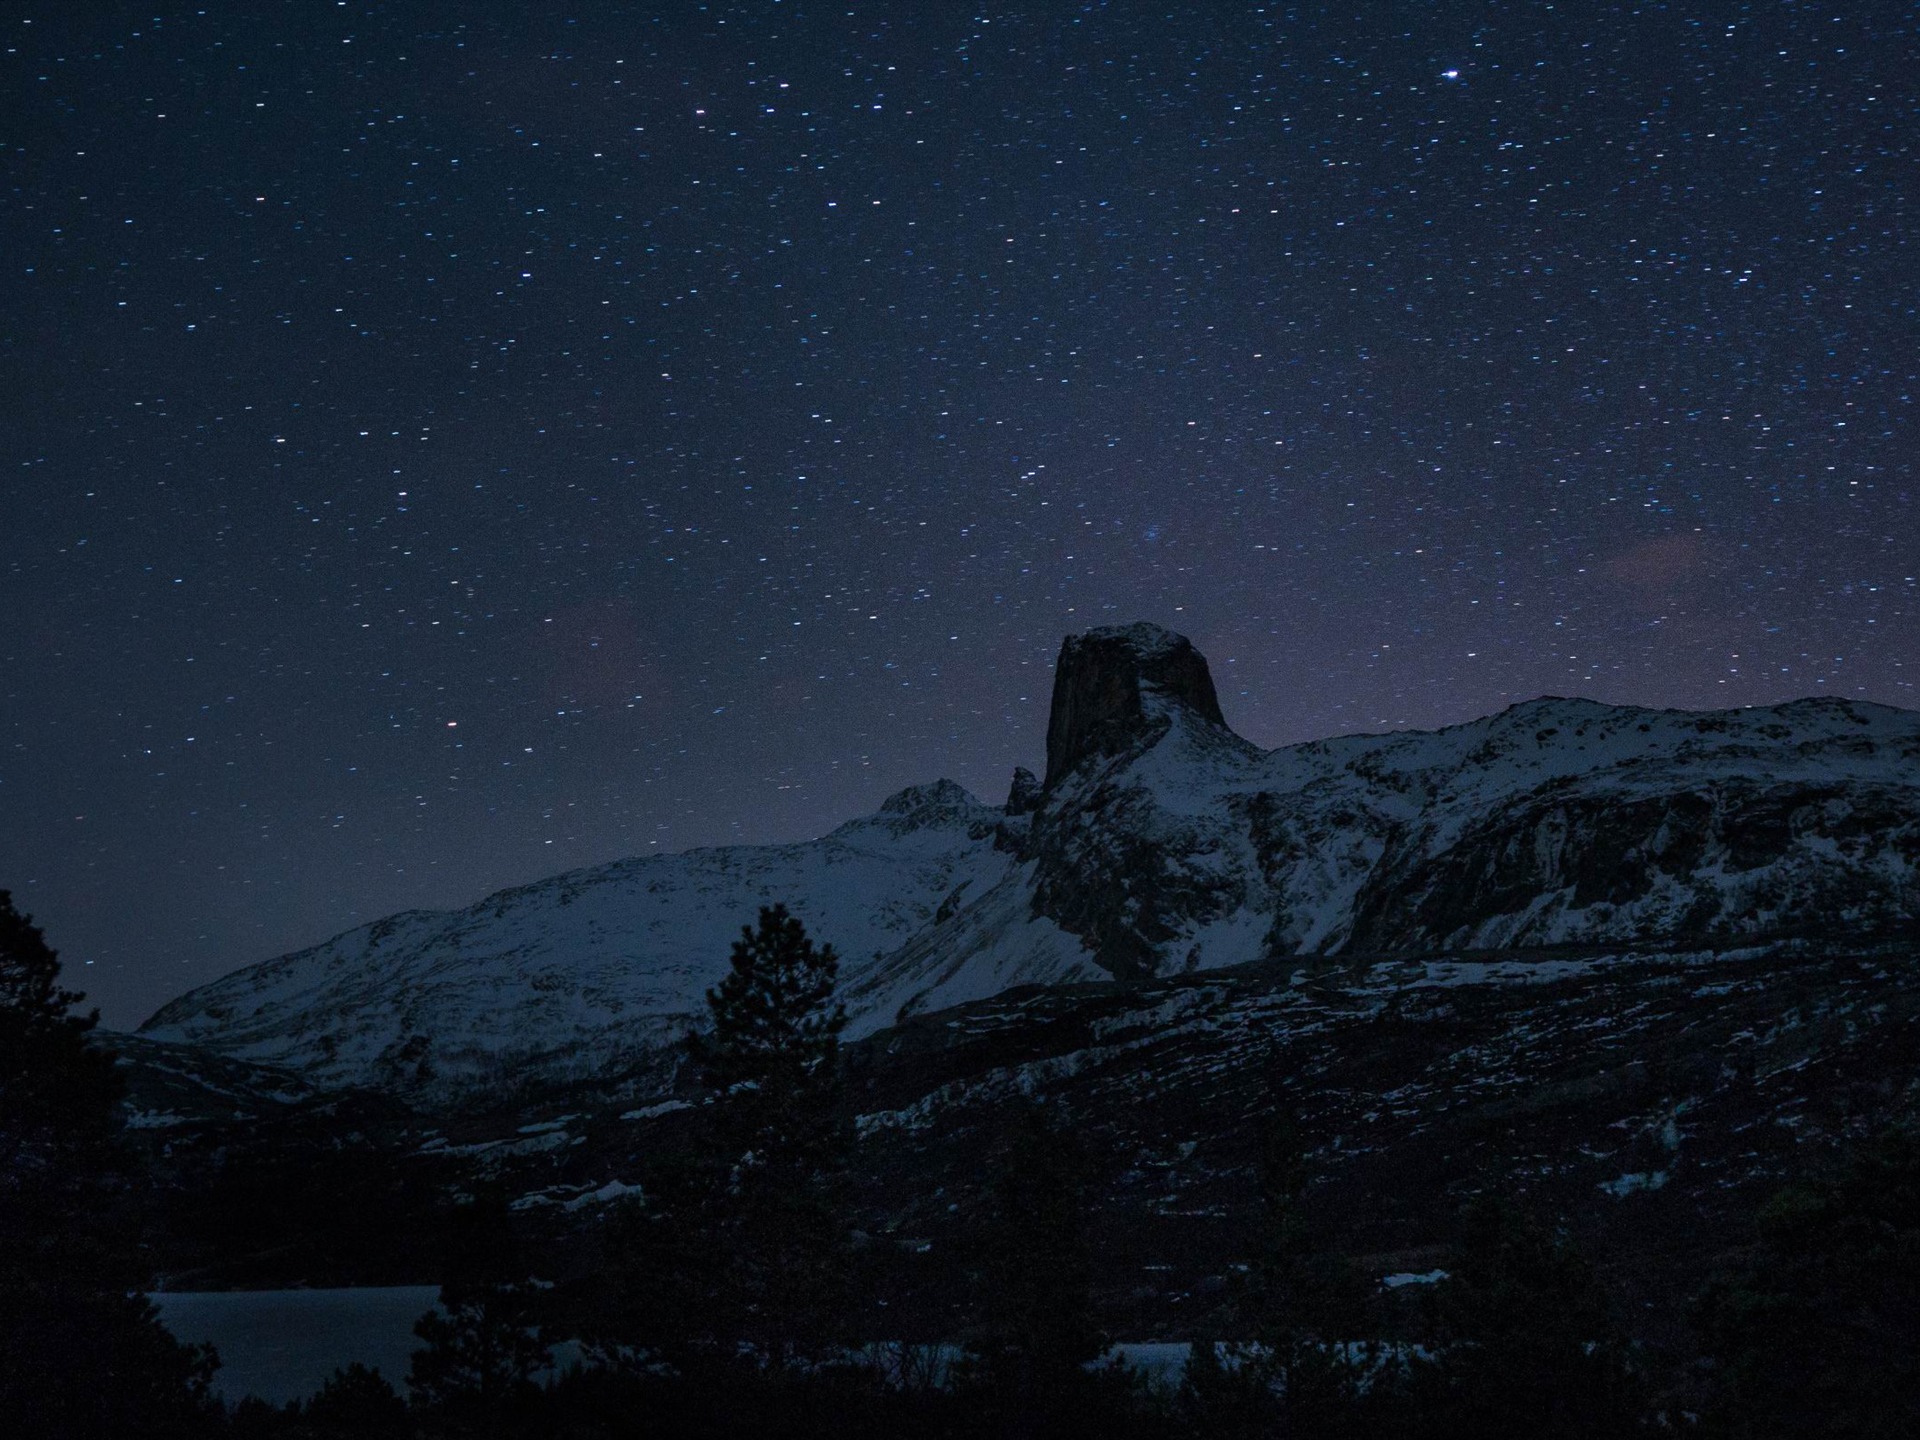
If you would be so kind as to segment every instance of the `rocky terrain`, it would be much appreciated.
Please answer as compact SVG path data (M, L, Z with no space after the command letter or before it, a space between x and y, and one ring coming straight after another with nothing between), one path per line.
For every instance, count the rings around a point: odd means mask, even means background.
M937 1332L953 1297L1010 1105L1043 1095L1091 1153L1102 1312L1130 1338L1190 1336L1217 1314L1252 1243L1259 1138L1277 1113L1296 1127L1307 1159L1309 1215L1322 1241L1375 1283L1433 1272L1466 1197L1493 1188L1567 1224L1654 1337L1681 1325L1681 1298L1747 1238L1754 1209L1788 1177L1816 1172L1840 1146L1913 1114L1920 1103L1920 942L1836 943L1799 939L1730 948L1576 947L1253 965L1142 982L1026 987L883 1029L850 1048L847 1105L857 1133L855 1203L894 1313ZM660 1098L650 1075L560 1083L510 1102L425 1114L369 1092L314 1093L262 1066L183 1075L178 1048L135 1041L128 1060L138 1118L186 1212L163 1254L172 1280L197 1286L431 1281L436 1196L498 1184L560 1277L591 1266L601 1226L660 1156L683 1143L703 1098L691 1086Z

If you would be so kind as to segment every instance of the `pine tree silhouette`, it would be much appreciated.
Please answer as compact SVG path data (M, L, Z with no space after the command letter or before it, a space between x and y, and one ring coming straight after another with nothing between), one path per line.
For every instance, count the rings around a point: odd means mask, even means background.
M1258 1223L1254 1247L1236 1307L1240 1341L1228 1347L1227 1365L1201 1367L1191 1388L1233 1426L1303 1435L1334 1434L1358 1412L1365 1360L1352 1352L1354 1338L1366 1330L1353 1270L1310 1229L1304 1204L1311 1170L1292 1095L1278 1082L1279 1064L1270 1059L1255 1165Z
M1696 1303L1694 1316L1714 1366L1708 1433L1758 1440L1806 1436L1888 1440L1920 1434L1920 1133L1906 1128L1856 1145L1837 1174L1801 1181L1777 1193L1758 1216L1757 1246L1745 1262L1716 1278Z
M1089 1413L1098 1389L1085 1370L1108 1345L1094 1320L1091 1295L1092 1257L1087 1231L1087 1157L1072 1135L1053 1123L1040 1103L1028 1102L1016 1107L995 1164L985 1222L979 1235L977 1317L957 1379L994 1430L1009 1435L1062 1434L1072 1415Z
M1427 1410L1435 1434L1444 1436L1547 1435L1594 1440L1640 1433L1646 1404L1645 1382L1613 1321L1607 1296L1589 1265L1568 1240L1505 1201L1489 1195L1471 1203L1462 1215L1462 1233L1447 1262L1448 1277L1431 1291L1437 1368L1425 1375L1414 1399Z
M714 1097L702 1154L683 1183L682 1209L694 1208L694 1232L711 1268L706 1328L714 1341L746 1343L775 1366L830 1352L844 1337L850 1254L842 1190L851 1141L850 1127L840 1111L839 1037L847 1020L835 997L839 962L831 946L815 944L783 905L765 907L732 948L729 973L707 996L711 1029L689 1042ZM689 1237L684 1219L673 1242L685 1256Z
M729 974L706 994L712 1030L691 1043L711 1086L729 1094L756 1092L760 1102L734 1109L735 1116L761 1124L785 1120L780 1107L803 1107L818 1124L819 1102L836 1089L839 1036L846 1023L845 1009L834 1001L839 959L830 945L816 946L783 904L761 909L756 927L745 927L731 950Z
M409 1431L408 1407L377 1369L355 1362L336 1370L302 1408L300 1433L303 1440L397 1440Z
M413 1352L408 1385L417 1404L435 1411L458 1433L485 1435L505 1432L509 1418L527 1410L538 1398L533 1378L551 1364L551 1353L541 1333L538 1296L510 1226L505 1197L496 1189L486 1189L449 1214L439 1309L425 1313L414 1327L425 1348Z
M119 1144L118 1111L121 1089L111 1053L89 1042L98 1015L75 1013L82 996L60 986L58 955L5 891L0 891L0 1433L12 1437L170 1436L201 1433L212 1411L207 1388L216 1361L210 1350L184 1348L167 1332L142 1292L148 1278L140 1261L138 1219L128 1158Z

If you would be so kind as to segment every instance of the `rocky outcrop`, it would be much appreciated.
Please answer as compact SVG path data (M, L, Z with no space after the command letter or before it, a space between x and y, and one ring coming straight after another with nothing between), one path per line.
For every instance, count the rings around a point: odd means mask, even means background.
M1656 712L1548 697L1443 732L1351 737L1261 754L1217 722L1202 659L1176 636L1136 626L1067 642L1052 732L1071 759L1051 771L1042 802L1017 835L1031 881L1032 911L1078 938L1101 969L1125 981L1289 955L1383 953L1581 943L1725 943L1778 933L1887 934L1920 917L1920 715L1828 699L1726 713Z
M1046 789L1052 791L1067 774L1091 756L1117 754L1166 726L1165 706L1176 705L1215 727L1226 728L1207 663L1187 638L1151 624L1099 628L1064 640L1057 662L1047 737Z
M1043 799L1042 785L1032 771L1022 765L1015 768L1004 809L1007 817L1016 817L1029 814L1038 809Z
M1752 776L1712 780L1695 788L1628 798L1613 794L1534 792L1472 824L1451 845L1429 846L1417 830L1397 837L1356 897L1350 949L1407 952L1456 946L1495 947L1640 936L1665 942L1703 944L1759 933L1892 933L1910 920L1920 903L1920 818L1911 789L1864 784L1769 784Z

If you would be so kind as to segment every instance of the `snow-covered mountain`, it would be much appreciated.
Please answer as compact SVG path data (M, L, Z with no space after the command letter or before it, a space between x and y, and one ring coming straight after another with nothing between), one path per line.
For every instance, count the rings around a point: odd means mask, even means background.
M934 922L958 896L998 886L1015 862L994 844L999 815L950 781L899 791L872 816L851 822L816 840L784 846L714 848L614 862L502 892L458 912L407 912L343 934L324 944L236 972L169 1003L140 1028L151 1038L193 1042L227 1054L294 1067L319 1084L362 1084L425 1091L507 1083L529 1075L560 1078L640 1064L704 1013L704 991L723 976L731 944L761 905L784 901L816 938L835 945L847 976L860 976ZM988 970L960 977L941 994L942 1004L980 997L1019 980L1080 978L1096 973L1073 937L1031 918L1002 937L1009 979L997 982ZM857 1030L883 1023L884 995L872 994L855 1009Z
M804 844L703 850L617 862L502 893L456 913L407 913L232 975L171 1002L141 1028L152 1039L193 1042L236 1058L292 1066L318 1085L370 1084L436 1099L519 1079L603 1075L642 1066L697 1019L736 934L762 904L782 900L840 954L855 1034L1021 984L1161 975L1273 957L1576 943L1719 943L1781 931L1875 933L1920 919L1920 713L1826 698L1724 713L1658 712L1547 698L1439 732L1350 737L1263 752L1227 729L1205 661L1184 638L1147 624L1070 636L1057 664L1045 783L1018 771L1005 807L988 807L948 780L899 792L876 813Z

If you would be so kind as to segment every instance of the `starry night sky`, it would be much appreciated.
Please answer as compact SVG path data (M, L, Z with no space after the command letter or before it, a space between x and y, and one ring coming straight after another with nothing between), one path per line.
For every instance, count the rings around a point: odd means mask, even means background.
M512 4L465 0L240 0L141 5L8 5L0 61L0 874L115 1025L216 974L408 906L465 903L496 887L631 853L815 835L902 785L948 775L998 802L1013 764L1041 762L1051 661L1065 632L1144 617L1189 633L1211 661L1230 723L1260 744L1468 719L1542 692L1688 707L1765 703L1816 692L1920 704L1920 535L1915 498L1917 39L1907 4L1053 4L1012 11L936 3Z

